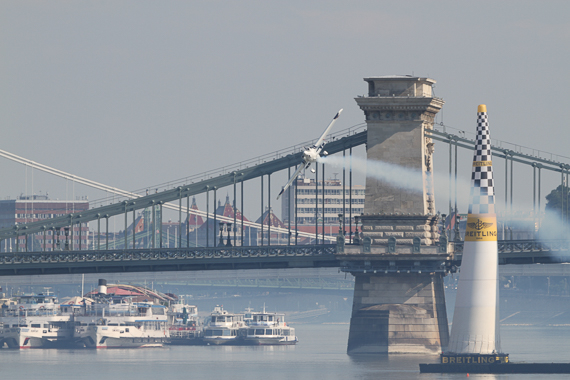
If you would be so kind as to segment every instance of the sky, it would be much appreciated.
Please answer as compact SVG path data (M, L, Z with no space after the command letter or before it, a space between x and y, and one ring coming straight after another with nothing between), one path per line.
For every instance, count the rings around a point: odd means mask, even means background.
M20 1L0 1L0 149L67 172L125 190L141 189L243 161L317 138L340 108L345 109L334 130L338 131L362 123L365 118L353 99L368 92L364 77L390 75L413 75L436 79L434 94L446 100L436 122L475 133L477 104L487 104L492 138L569 157L567 115L570 84L570 3L566 1L296 1L279 2L265 1ZM24 194L49 192L53 198L89 195L92 200L104 196L0 158L0 200ZM515 200L526 205L531 200L532 170L517 169ZM447 146L436 142L436 171L447 172ZM470 177L472 152L461 153L460 176ZM561 181L558 175L544 175L543 196ZM287 179L286 172L271 178L275 196ZM441 184L436 205L444 209L447 184ZM248 200L256 204L257 185L253 185Z

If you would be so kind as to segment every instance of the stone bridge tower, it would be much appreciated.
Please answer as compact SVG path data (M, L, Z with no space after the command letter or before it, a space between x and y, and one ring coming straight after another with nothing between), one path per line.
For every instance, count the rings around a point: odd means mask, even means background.
M442 279L446 270L443 262L448 258L445 240L440 250L432 175L433 142L423 131L433 128L434 118L444 104L443 100L432 96L433 79L408 76L365 77L368 87L368 96L356 98L357 105L364 111L367 127L367 159L403 168L397 176L408 176L407 181L412 184L405 190L389 178L384 179L367 176L364 213L361 217L361 245L349 245L344 248L343 269L355 275L355 290L347 353L436 353L448 344L448 328Z

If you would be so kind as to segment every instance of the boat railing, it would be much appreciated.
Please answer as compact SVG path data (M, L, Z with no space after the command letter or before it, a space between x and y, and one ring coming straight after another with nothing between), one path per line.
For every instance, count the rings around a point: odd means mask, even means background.
M199 331L195 329L193 330L173 330L172 328L168 330L171 338L195 338L199 337Z
M3 309L0 313L1 316L6 317L24 317L29 316L27 317L36 316L51 316L62 315L58 309L36 308L29 309L21 307L17 309L9 309L7 310Z
M145 316L148 314L145 312L141 313L138 308L134 307L124 308L112 308L98 306L94 305L86 306L81 312L77 313L79 315L101 317L124 317L122 316L131 317L136 317Z

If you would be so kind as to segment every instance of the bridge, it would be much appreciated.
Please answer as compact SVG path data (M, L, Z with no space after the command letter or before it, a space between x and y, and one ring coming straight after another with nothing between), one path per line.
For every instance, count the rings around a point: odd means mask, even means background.
M299 231L289 222L287 229L266 225L268 232L281 233L287 236L287 245L277 245L269 239L263 246L241 246L240 242L244 241L243 228L239 228L241 235L236 237L236 227L230 248L225 242L221 245L216 243L215 229L206 241L211 247L199 247L189 240L192 234L184 233L186 239L182 239L184 227L179 228L178 245L181 249L163 248L163 233L158 239L150 241L150 245L157 247L133 249L137 240L147 237L143 232L126 234L115 249L111 248L108 239L108 221L112 216L124 215L126 231L128 214L143 209L168 206L178 211L180 216L179 225L183 226L182 212L187 216L191 213L213 220L215 225L225 222L262 229L264 225L196 210L182 206L184 198L210 191L215 192L224 187L242 185L244 181L266 176L291 167L301 161L301 152L286 154L282 151L269 154L273 159L267 163L260 159L254 160L261 162L248 167L226 167L216 176L187 185L145 196L123 191L116 192L131 199L55 218L41 220L0 230L0 275L56 274L163 271L319 267L342 267L342 258L336 257L337 250L345 244L323 244L337 237ZM569 240L555 240L551 241L528 239L524 240L503 240L499 242L501 264L544 263L568 262ZM76 250L46 251L46 244L40 245L41 251L27 252L28 243L24 244L24 250L19 252L20 244L14 244L14 252L9 252L7 241L23 235L26 242L28 236L34 236L41 241L46 239L46 231L56 235L60 230L93 221L97 221L98 231L94 249L79 245ZM514 162L532 167L539 175L533 177L533 189L538 189L538 194L533 192L533 203L540 208L540 172L546 170L561 173L562 179L568 176L570 166L554 160L519 151L497 147L493 147L494 156L504 158L506 167ZM344 152L365 143L367 139L367 130L357 131L351 128L333 136L334 140L326 144L329 154ZM439 242L440 248L451 255L438 270L449 270L460 265L462 242L458 241L459 233L459 222L453 230ZM434 140L450 145L450 164L454 153L457 161L457 147L472 150L473 141L459 131L455 134L450 133L443 130L432 129L426 130ZM305 245L298 244L297 237L313 237L313 244ZM105 232L100 231L102 218L107 227ZM349 231L353 230L352 217L348 217ZM19 158L18 161L31 165L38 165ZM101 236L107 237L107 241L101 242ZM167 202L178 201L178 206ZM448 172L452 176L452 164ZM343 180L343 192L347 189ZM343 168L343 179L347 169ZM455 175L458 166L455 161ZM506 193L505 204L509 200ZM513 171L511 167L511 186Z
M474 142L463 130L452 133L450 127L434 125L433 119L444 101L431 96L432 79L407 78L365 78L369 85L369 96L356 99L366 118L366 129L359 125L333 135L325 148L331 156L342 153L344 163L355 147L367 144L368 159L380 159L395 146L399 147L395 155L410 153L405 160L419 166L420 195L385 185L386 178L367 184L365 214L352 215L352 191L347 191L346 171L349 175L348 189L352 189L352 166L342 164L342 204L337 235L326 234L324 217L319 219L319 211L324 215L327 196L325 189L325 164L316 165L314 232L302 231L295 218L284 227L263 222L264 209L271 209L271 177L275 172L294 169L301 161L302 151L297 146L263 157L183 180L177 186L152 193L140 194L117 189L47 167L3 151L0 155L29 166L100 188L122 197L118 202L60 216L0 229L0 275L58 274L243 269L306 268L338 267L356 276L355 301L349 350L388 349L392 343L383 344L381 348L365 343L366 331L357 329L360 323L364 326L387 310L374 308L380 305L405 305L408 298L397 301L394 295L390 302L368 289L387 289L395 282L400 287L435 296L410 314L426 308L441 335L430 337L428 351L445 344L447 322L440 305L443 296L442 279L445 274L456 271L461 262L462 243L459 222L450 230L437 231L440 216L435 209L433 183L430 176L433 170L433 140L449 146L449 215L458 216L457 197L457 148L473 149ZM494 157L503 158L505 163L505 206L511 206L504 221L503 240L499 242L500 264L547 263L570 263L570 240L547 240L535 238L514 241L509 224L513 218L513 164L533 167L533 205L530 215L540 225L541 218L541 181L543 170L560 174L563 196L567 189L570 165L562 161L566 159L519 147L505 148L509 143L500 142L492 147ZM244 181L261 180L261 223L244 220L243 212L237 213L237 189L240 188L242 211ZM163 246L164 233L153 233L162 223L163 207L178 211L177 231L174 241L175 248ZM233 218L210 212L210 193L215 209L218 193L223 188L233 189ZM202 246L197 239L191 242L190 225L183 221L183 214L206 218L206 237ZM109 218L124 217L122 241L109 244ZM82 244L81 226L96 222L97 231L90 247ZM298 188L296 184L287 190L288 208L298 215ZM206 212L190 208L190 196L206 193ZM142 232L135 229L136 211L148 212L147 228ZM50 251L48 236L65 241L64 248L54 244ZM566 201L561 208L561 220L567 223L568 205ZM254 243L244 235L247 227L259 237ZM77 229L80 244L74 244L68 233ZM368 199L392 199L382 205ZM223 223L235 226L224 231ZM401 199L401 203L392 206L393 199ZM393 128L399 124L403 134ZM285 238L276 240L273 233ZM365 302L373 302L371 310Z
M80 183L84 183L109 190L129 199L105 206L97 207L74 214L23 224L16 225L11 228L0 229L0 252L6 253L12 250L7 244L10 239L23 236L25 241L23 249L27 253L29 245L28 236L33 236L41 242L46 239L46 233L50 232L53 236L63 229L95 221L97 222L97 241L93 245L96 251L110 251L108 221L113 216L124 215L125 230L128 230L128 213L133 213L138 210L167 207L179 211L178 246L190 247L190 234L183 231L182 212L187 216L193 214L213 220L215 225L219 222L233 223L242 227L252 226L262 231L265 225L201 211L182 206L184 197L188 203L190 196L213 191L216 204L216 190L233 185L234 194L238 183L242 186L245 181L266 176L270 179L271 174L285 169L289 169L301 160L301 152L284 154L284 150L266 155L274 159L268 162L259 158L252 160L261 162L245 168L241 165L234 167L226 167L216 172L206 173L211 177L188 185L183 185L157 193L144 196L95 183L67 173L62 173L67 177L73 177ZM532 167L534 173L538 172L538 178L533 174L533 209L540 208L541 171L545 170L561 173L562 184L566 183L570 170L570 165L555 160L535 155L538 151L532 150L534 154L493 146L494 156L505 159L506 173L511 163L511 204L512 206L513 177L512 163L515 162ZM451 179L453 150L455 148L455 179L454 188L457 188L457 147L472 150L474 141L465 137L465 132L459 131L455 134L445 131L446 127L442 125L442 130L426 129L431 138L449 145L449 174ZM287 252L299 251L298 256L305 256L306 247L297 247L297 237L312 237L315 247L326 240L331 241L337 238L324 235L324 220L322 224L321 233L310 234L300 231L290 221L286 229L266 225L268 232L281 233L287 236ZM333 140L327 144L327 150L330 155L348 151L367 142L367 130L355 131L353 127L332 136ZM188 252L197 257L212 256L227 258L227 248L225 243L221 248L216 242L215 229L210 238L206 239L206 244L213 246L202 249L196 246ZM239 251L239 257L250 257L249 252L264 252L260 255L267 257L268 253L262 248L247 247L237 248L244 239L243 232L245 228L235 228L232 240L235 252ZM136 241L147 236L142 233L124 234L124 240L115 243L122 252L136 246ZM531 239L522 244L526 244L539 255L544 254L547 241ZM44 166L0 150L0 155L39 169ZM449 240L459 240L459 223L455 223L455 230L449 232ZM163 233L159 238L150 242L153 247L162 248ZM141 255L147 257L158 250L140 249ZM352 214L347 219L351 236L353 232ZM13 259L3 258L0 262L13 261L22 261L13 255ZM67 261L65 251L60 251L61 261ZM106 223L106 232L101 231L101 219ZM89 247L79 244L78 251L86 251ZM40 245L40 250L47 254L46 243ZM455 242L448 247L452 252L459 243ZM270 207L271 196L270 187L268 187L268 203ZM13 251L18 252L21 244L14 244ZM505 191L505 205L509 200L509 194ZM343 210L352 199L347 199L343 206ZM238 229L242 232L242 236L235 236ZM343 192L346 193L346 184L343 180ZM346 166L343 170L343 178L346 178ZM455 209L457 209L457 191L455 197ZM101 242L101 236L107 237L107 241ZM271 247L271 239L264 243ZM454 208L450 206L450 215L454 212ZM178 205L173 205L171 201L178 201ZM156 255L155 260L162 260ZM324 163L322 169L324 178ZM450 191L450 205L452 200Z
M335 244L284 246L242 247L219 247L203 248L199 247L150 249L122 249L42 252L14 252L0 255L0 276L97 273L189 271L257 269L320 268L338 267L347 272L412 272L416 273L421 271L456 272L461 263L463 242L449 243L454 253L451 259L435 263L428 267L417 265L409 260L399 261L392 258L370 262L347 262L337 255L339 247ZM513 264L557 264L570 262L570 240L537 241L533 240L500 240L498 244L500 265Z

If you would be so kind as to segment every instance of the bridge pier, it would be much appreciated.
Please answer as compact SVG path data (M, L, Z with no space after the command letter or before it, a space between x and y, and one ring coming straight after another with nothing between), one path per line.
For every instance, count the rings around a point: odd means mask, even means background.
M347 350L349 354L386 353L438 353L441 348L446 346L449 340L442 271L441 272L421 273L355 274L355 283L353 309L350 325L349 337Z
M368 95L356 98L357 103L364 113L367 125L367 174L364 212L361 218L361 246L347 246L344 251L344 270L353 274L356 280L348 346L348 354L369 353L436 353L448 344L448 330L443 287L443 277L447 270L445 263L449 258L446 244L440 249L434 196L433 171L433 142L425 130L432 129L435 116L444 104L443 100L432 96L433 79L408 76L367 77Z

